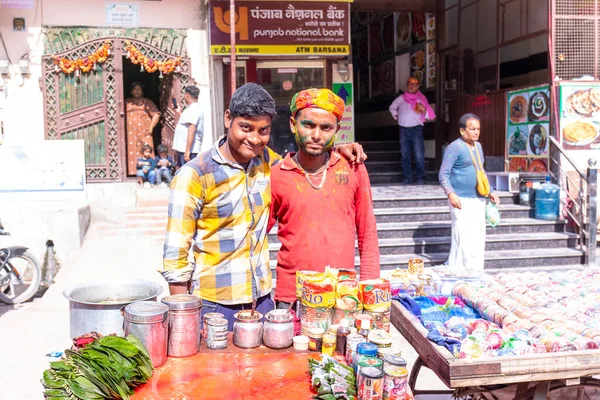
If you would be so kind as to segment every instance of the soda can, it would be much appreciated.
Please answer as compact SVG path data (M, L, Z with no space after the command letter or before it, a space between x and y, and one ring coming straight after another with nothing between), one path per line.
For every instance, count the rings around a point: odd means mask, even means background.
M358 400L382 400L383 398L384 373L380 369L372 367L365 367L360 369L357 385L358 383L358 388L357 392L358 396Z

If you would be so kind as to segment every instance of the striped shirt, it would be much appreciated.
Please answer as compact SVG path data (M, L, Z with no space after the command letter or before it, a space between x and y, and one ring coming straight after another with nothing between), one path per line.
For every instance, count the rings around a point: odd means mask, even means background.
M251 160L246 170L240 165L225 159L218 148L227 138L221 137L212 149L199 155L181 168L171 184L167 231L164 248L162 276L170 283L191 281L194 293L206 300L221 304L244 304L271 292L272 284L272 275L269 263L269 254L267 238L267 228L271 198L270 178L271 168L281 160L280 156L267 147L261 155ZM193 248L195 262L188 263L189 248Z

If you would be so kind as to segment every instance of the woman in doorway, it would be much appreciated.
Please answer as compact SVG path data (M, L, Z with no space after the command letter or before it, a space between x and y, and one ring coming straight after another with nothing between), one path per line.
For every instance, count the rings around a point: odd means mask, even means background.
M137 170L137 160L141 153L142 147L147 144L154 149L153 136L153 130L158 123L160 118L159 110L153 102L143 96L143 92L144 86L138 82L134 82L131 86L131 97L126 100L126 108L127 152L128 175L136 176ZM153 153L150 157L154 157Z
M486 228L485 209L486 199L477 192L477 170L474 164L478 156L482 166L484 158L482 147L478 141L480 134L480 118L473 114L464 114L459 121L460 137L450 144L445 150L439 174L439 182L448 197L452 221L451 246L450 253L447 264L451 269L483 270ZM499 204L499 196L492 191L488 196L492 203Z

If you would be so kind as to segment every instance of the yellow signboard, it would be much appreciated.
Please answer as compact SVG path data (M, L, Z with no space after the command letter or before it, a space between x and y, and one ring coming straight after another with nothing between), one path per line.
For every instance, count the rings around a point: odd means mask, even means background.
M236 55L303 55L305 54L310 55L348 55L350 50L348 45L240 45L236 47ZM211 45L211 55L229 55L231 51L230 45Z

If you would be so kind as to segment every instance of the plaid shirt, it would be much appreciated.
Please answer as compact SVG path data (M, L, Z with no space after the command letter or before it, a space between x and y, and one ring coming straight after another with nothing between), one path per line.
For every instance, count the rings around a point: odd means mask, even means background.
M280 161L280 156L268 148L264 149L262 155L251 160L246 170L238 164L225 160L218 147L225 141L222 136L213 149L201 154L181 168L171 184L167 231L164 248L162 276L169 282L186 282L191 280L194 292L203 299L222 304L243 304L270 293L272 286L272 275L269 263L269 254L267 238L267 228L271 198L270 177L271 167ZM188 263L189 248L193 245L195 263Z

